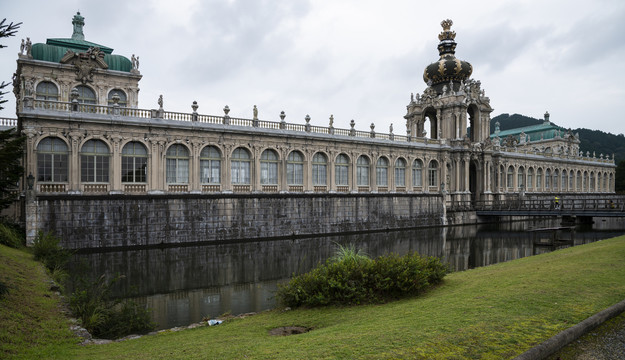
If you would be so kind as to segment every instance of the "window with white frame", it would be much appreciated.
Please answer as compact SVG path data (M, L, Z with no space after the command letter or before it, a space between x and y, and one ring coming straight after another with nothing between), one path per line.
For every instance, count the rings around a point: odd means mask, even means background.
M200 180L202 184L219 184L221 181L221 154L218 148L214 146L207 146L202 149L200 156Z
M109 181L109 170L110 154L108 146L103 141L92 139L84 143L81 149L81 182L88 183L105 183Z
M183 145L179 144L175 144L170 146L166 153L166 182L169 184L186 184L189 180L189 154L188 149Z
M274 150L268 149L261 154L260 164L261 168L261 184L266 185L278 185L278 155Z

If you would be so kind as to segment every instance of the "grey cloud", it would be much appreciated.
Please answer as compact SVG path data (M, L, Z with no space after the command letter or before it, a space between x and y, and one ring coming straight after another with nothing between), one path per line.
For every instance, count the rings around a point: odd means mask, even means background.
M504 22L492 26L480 28L476 31L468 31L465 33L459 34L456 38L458 45L456 49L456 56L471 63L475 69L477 66L485 68L495 72L504 70L517 57L542 39L543 35L547 30L545 26L537 25L530 27L526 27L519 29L514 29Z

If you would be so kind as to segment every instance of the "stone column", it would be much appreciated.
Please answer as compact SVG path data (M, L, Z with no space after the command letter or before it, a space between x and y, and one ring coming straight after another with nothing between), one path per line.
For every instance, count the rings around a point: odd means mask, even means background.
M200 171L200 153L202 149L202 142L196 140L190 141L190 145L191 149L190 156L191 154L190 163L189 191L201 193L202 189Z
M327 178L326 180L327 188L329 192L335 192L336 190L335 175L335 159L338 154L334 151L332 150L327 152L328 160L327 164L326 173Z
M69 173L69 185L67 190L70 192L76 192L80 191L80 173L79 169L80 149L80 142L82 139L82 134L77 132L73 132L69 134L70 142L70 148Z
M225 144L224 143L222 151L223 154L222 159L220 179L221 189L222 192L232 192L231 165L231 154L233 145Z
M121 145L122 137L118 135L114 135L110 137L112 144L112 150L111 161L110 161L112 169L110 170L110 174L111 178L109 182L111 186L110 192L118 192L123 191L121 180L121 151L120 147Z

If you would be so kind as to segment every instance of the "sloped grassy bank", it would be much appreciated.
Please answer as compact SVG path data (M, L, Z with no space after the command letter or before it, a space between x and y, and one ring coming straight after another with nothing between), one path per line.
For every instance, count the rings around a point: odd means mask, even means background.
M144 359L264 358L269 359L346 358L501 359L511 358L595 313L625 298L625 236L594 243L463 272L448 274L441 284L420 296L380 305L314 308L285 311L280 309L241 319L230 320L218 326L162 334L106 345L81 347L66 341L59 342L51 356L43 347L35 346L30 354L45 354L47 358ZM287 336L270 336L269 330L286 326L300 326L311 330L303 334Z

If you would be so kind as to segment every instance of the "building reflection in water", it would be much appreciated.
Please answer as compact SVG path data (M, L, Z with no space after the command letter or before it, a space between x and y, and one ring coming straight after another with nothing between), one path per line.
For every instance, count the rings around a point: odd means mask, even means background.
M132 250L75 254L72 264L73 271L82 271L79 264L89 264L86 276L95 279L101 275L123 274L126 278L115 285L115 294L129 294L152 310L154 320L160 328L181 326L200 321L203 317L213 318L226 313L237 314L261 311L275 307L274 293L278 282L284 281L293 275L305 272L332 256L338 244L345 245L353 244L371 257L394 253L402 255L411 251L424 255L440 257L449 264L452 270L459 271L506 261L550 251L559 246L579 245L624 234L625 226L621 220L596 221L594 225L578 225L573 230L543 231L530 230L560 226L558 222L548 219L538 221L419 229L324 237L232 243L159 249ZM550 240L570 240L551 246Z

